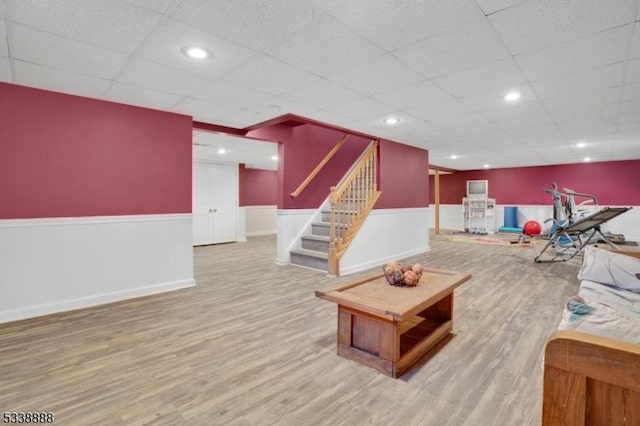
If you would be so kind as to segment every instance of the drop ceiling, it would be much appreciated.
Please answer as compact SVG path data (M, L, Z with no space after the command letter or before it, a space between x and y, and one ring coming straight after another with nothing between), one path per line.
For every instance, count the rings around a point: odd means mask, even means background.
M244 163L246 167L267 170L277 170L278 166L278 150L277 143L234 136L197 130L194 130L193 135L194 155L194 159L201 161L206 161L228 163Z
M429 150L431 164L457 170L522 166L581 162L587 156L593 161L640 159L640 0L422 0L273 0L269 1L197 0L0 0L0 81L191 115L197 121L241 129L288 113ZM191 44L208 48L214 57L200 62L185 57L180 49ZM503 97L514 90L522 96L515 102L506 102ZM400 119L397 125L387 125L382 121L391 115ZM584 148L575 147L582 140Z

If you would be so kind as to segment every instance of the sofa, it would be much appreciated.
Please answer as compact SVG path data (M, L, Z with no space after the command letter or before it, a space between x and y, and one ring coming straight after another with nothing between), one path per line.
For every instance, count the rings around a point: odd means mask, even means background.
M547 426L596 425L640 425L640 251L620 250L609 250L588 246L584 250L583 262L578 274L580 282L578 293L567 301L558 330L548 339L545 349L544 363L542 424Z

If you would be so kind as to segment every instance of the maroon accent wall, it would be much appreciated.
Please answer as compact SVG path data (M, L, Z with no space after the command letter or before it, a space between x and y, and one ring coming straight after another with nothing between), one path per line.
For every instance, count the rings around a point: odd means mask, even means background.
M393 142L382 140L380 146L380 188L382 195L374 207L378 209L424 207L429 206L429 176L428 172L429 166L428 151L421 149Z
M294 191L340 139L344 133L339 131L308 124L294 127L280 124L274 126L250 131L248 136L281 142L279 146L279 159L277 205L281 209L301 209L318 208L328 195L330 187L336 185L341 178L364 150L370 141L362 137L351 136L314 179L298 197L294 199L290 197L290 193Z
M312 124L289 126L280 124L274 126L253 130L247 136L281 142L279 146L278 195L277 193L278 207L282 209L298 209L317 208L329 194L329 187L336 185L370 143L370 139L360 136L352 135L299 197L292 199L290 195L341 138L344 132ZM421 207L428 206L429 195L428 184L428 151L388 141L382 140L380 147L380 188L383 194L374 207L379 209Z
M191 117L8 84L0 83L0 219L144 214L191 213L192 122Z
M269 205L277 205L277 195L278 175L277 171L265 170L246 168L244 164L240 164L239 171L239 206Z
M601 205L640 205L640 160L630 160L626 161L600 162L575 164L468 171L440 176L440 195L442 204L460 204L465 194L467 180L482 179L489 179L489 196L496 199L497 204L544 205L552 204L552 196L543 192L543 188L550 188L553 181L557 182L559 189L568 188L578 192L594 194ZM434 179L431 175L430 186L433 190Z

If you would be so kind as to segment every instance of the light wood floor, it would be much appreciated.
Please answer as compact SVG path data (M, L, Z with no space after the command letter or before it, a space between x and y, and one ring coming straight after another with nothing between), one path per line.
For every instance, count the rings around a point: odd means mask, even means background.
M336 305L314 298L314 290L355 278L332 279L314 271L275 265L275 236L252 238L246 243L195 248L196 288L47 317L0 325L0 411L54 411L57 425L183 424L196 425L538 425L540 421L542 352L546 338L557 327L565 299L577 290L577 261L561 264L534 264L532 248L520 246L494 246L447 241L441 237L431 237L431 252L410 259L427 265L470 272L473 279L456 290L454 335L397 380L336 355Z

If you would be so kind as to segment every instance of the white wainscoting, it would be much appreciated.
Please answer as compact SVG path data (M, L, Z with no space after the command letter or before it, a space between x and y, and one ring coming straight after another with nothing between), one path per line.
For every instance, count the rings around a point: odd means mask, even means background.
M236 238L236 242L247 242L246 236L247 238L246 231L246 207L238 207L237 212Z
M245 206L246 224L246 236L249 237L254 236L276 234L277 232L277 205L255 205L253 206Z
M340 261L340 275L347 275L381 265L391 260L401 259L429 251L429 220L430 212L428 207L422 208L392 209L372 210Z
M317 213L317 209L289 209L285 210L276 210L277 239L277 247L276 264L283 265L289 264L290 258L290 251L296 243L302 232L309 223L313 216Z
M192 214L153 215L35 219L0 220L0 322L18 320L194 286L192 234Z
M633 206L633 209L613 219L602 226L602 231L617 234L623 234L627 240L636 241L640 241L640 206ZM553 216L553 206L549 205L518 205L518 225L522 227L527 220L537 220L543 227L546 231L550 226L550 223L545 224L544 221ZM440 229L463 230L462 205L440 205ZM504 225L504 206L516 206L512 204L503 205L498 203L495 210L496 229ZM430 227L435 227L435 219L434 206L431 206L430 223Z

